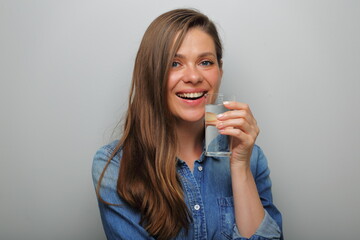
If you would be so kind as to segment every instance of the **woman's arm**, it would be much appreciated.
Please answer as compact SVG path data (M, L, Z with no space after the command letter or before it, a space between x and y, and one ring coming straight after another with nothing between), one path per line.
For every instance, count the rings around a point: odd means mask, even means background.
M250 165L241 164L237 163L238 164L231 164L232 187L233 193L235 214L235 218L238 230L243 237L250 238L256 231L260 225L265 215L264 211L256 186L255 181L250 169Z
M104 231L108 240L130 239L149 240L154 240L143 227L139 224L140 220L140 214L124 202L119 196L116 189L121 156L121 152L116 154L109 164L101 181L100 193L101 199L112 204L107 204L97 198ZM98 150L94 157L92 168L92 174L95 188L98 184L100 176L110 156L115 147L117 142L114 142L105 146Z
M155 240L148 233L139 223L135 221L134 217L125 213L128 211L127 206L111 206L103 203L99 201L99 207L104 231L108 240L120 240L118 239L125 240L129 239L150 240Z
M232 155L230 159L230 163L233 195L234 199L235 217L237 229L242 237L249 238L254 235L261 226L271 218L264 209L259 192L263 192L263 190L259 191L257 184L251 170L251 165L250 161L256 139L259 133L259 129L248 105L237 102L224 102L225 107L232 110L218 116L219 122L217 126L221 134L232 136ZM271 195L271 184L270 180L265 179L270 185L262 185L260 186L268 189L266 193ZM274 234L274 239L280 239L280 234ZM278 226L274 233L279 232ZM266 158L264 158L267 171ZM269 178L268 174L265 178Z

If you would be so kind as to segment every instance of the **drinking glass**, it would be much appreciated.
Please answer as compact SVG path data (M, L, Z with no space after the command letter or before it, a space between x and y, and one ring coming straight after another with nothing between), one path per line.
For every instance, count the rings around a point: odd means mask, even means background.
M206 94L205 115L205 149L206 147L205 154L206 156L227 157L231 155L230 147L230 137L226 135L221 135L216 127L218 121L216 116L229 110L223 104L224 101L234 101L234 97L226 96L222 93L214 93L212 94Z

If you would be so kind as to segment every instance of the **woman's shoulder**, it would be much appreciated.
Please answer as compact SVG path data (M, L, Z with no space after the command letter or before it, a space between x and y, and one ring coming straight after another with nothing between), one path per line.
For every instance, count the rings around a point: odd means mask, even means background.
M106 145L105 145L98 149L94 157L94 160L98 159L96 158L107 157L108 159L113 152L116 148L119 142L119 140L116 140L112 142ZM114 156L114 160L115 160L119 157L117 155L122 151L118 151L118 153Z
M122 147L120 147L118 151L117 148L119 143L119 139L114 141L98 149L94 156L92 166L92 175L95 187L105 167L109 160L110 160L108 167L107 165L106 173L104 177L104 181L105 179L109 180L105 182L107 182L112 180L116 181L118 174L119 167L122 154ZM117 151L114 156L110 159L112 155L117 149Z

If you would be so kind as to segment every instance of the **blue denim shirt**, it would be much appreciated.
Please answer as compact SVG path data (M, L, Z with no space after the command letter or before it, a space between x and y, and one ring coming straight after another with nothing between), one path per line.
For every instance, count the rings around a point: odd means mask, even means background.
M195 160L193 173L184 161L177 159L177 171L180 177L185 197L185 201L192 215L193 220L187 233L182 229L175 239L207 240L214 239L219 240L232 239L243 240L247 239L241 236L235 224L234 207L232 192L229 159L226 157L206 157L203 152L199 160ZM147 239L154 239L139 223L141 218L140 214L137 210L132 208L123 200L118 196L116 188L119 169L122 155L121 149L111 161L102 180L100 193L102 198L106 201L115 204L121 204L121 206L114 206L105 204L98 200L103 225L106 236L110 240L124 239L125 240L134 239L138 240ZM282 226L282 219L280 213L273 203L271 189L271 181L269 177L269 171L266 158L260 148L255 144L251 158L251 170L256 182L257 188L263 205L265 210L265 216L261 224L254 235L249 239L254 240L279 239L283 239L281 230ZM118 141L114 141L98 150L94 158L93 162L92 173L95 187L108 159L113 151Z

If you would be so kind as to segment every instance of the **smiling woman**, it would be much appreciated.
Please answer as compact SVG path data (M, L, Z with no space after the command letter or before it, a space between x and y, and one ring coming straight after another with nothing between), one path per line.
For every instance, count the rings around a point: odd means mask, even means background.
M213 38L208 34L199 28L193 28L188 31L183 40L180 47L176 53L170 70L168 76L168 94L167 92L168 103L171 113L179 120L195 122L199 122L200 125L203 124L203 120L205 105L205 94L210 93L217 92L220 84L222 73L219 62L216 56L216 51Z
M126 120L121 139L101 148L95 155L92 170L104 229L108 239L229 239L282 239L281 228L282 224L281 215L272 202L271 185L266 159L260 148L254 144L259 131L256 122L247 104L235 102L224 103L225 107L231 110L217 117L218 122L217 127L222 134L231 136L232 143L232 157L208 157L204 155L204 94L218 92L222 75L222 47L215 25L202 13L188 9L178 9L163 14L153 21L145 33L136 58Z

